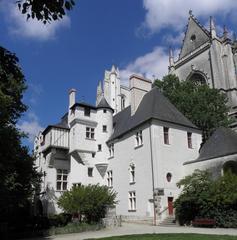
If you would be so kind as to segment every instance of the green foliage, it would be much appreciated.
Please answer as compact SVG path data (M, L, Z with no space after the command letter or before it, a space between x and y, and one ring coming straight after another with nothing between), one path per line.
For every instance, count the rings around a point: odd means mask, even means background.
M176 75L166 75L161 82L161 80L156 80L154 84L158 87L169 100L193 123L203 131L203 137L205 141L215 129L221 126L228 126L232 121L228 116L229 109L226 104L227 102L227 96L223 93L216 89L211 89L207 84L201 85L196 83L192 81L180 81Z
M78 223L70 223L65 226L61 227L51 227L48 231L47 230L45 235L52 235L61 234L78 233L88 231L96 231L101 229L104 227L100 224L96 224Z
M0 47L0 92L0 126L2 127L6 126L10 124L15 124L17 119L19 118L24 111L26 111L26 107L22 101L23 93L26 88L24 75L22 73L20 68L18 64L18 58L12 53L2 47Z
M106 207L116 204L115 197L116 199L116 193L108 188L107 186L102 186L98 185L91 185L83 186L85 185L78 186L74 186L71 190L66 192L59 198L58 203L59 207L63 209L66 212L72 214L78 213L84 216L87 222L98 222L105 215Z
M195 172L191 175L187 176L183 179L177 184L179 187L183 187L182 192L178 199L175 202L176 212L176 216L181 225L186 224L190 224L191 221L197 217L204 218L210 218L216 220L217 226L224 227L237 227L237 195L236 191L237 187L237 176L228 171L225 175L217 179L213 179L208 171L195 170Z
M55 21L63 18L64 15L66 10L71 10L75 4L75 0L19 0L15 2L19 3L18 4L18 7L22 14L26 14L27 18L27 20L30 18L34 19L35 18L40 21L43 21L44 24L49 23L52 21Z
M22 101L23 93L26 88L24 76L18 64L18 60L16 56L4 48L0 47L0 103L1 101L0 108L0 220L5 222L14 221L14 218L25 209L27 209L33 193L39 185L40 176L36 171L34 167L33 159L29 154L27 148L21 145L21 141L23 134L16 127L17 120L26 109L26 107Z

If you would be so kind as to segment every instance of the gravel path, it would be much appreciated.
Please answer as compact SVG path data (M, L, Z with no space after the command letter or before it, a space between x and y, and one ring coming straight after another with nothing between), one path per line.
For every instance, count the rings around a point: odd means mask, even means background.
M122 227L121 227L110 229L105 229L97 231L80 233L68 234L62 235L58 235L45 238L38 238L33 240L41 240L45 239L52 240L81 240L91 238L99 238L112 236L129 235L133 234L158 233L191 233L206 234L229 235L235 235L237 240L237 229L234 229L206 228L180 227L181 226L168 227L152 226L140 224L125 223L124 222Z

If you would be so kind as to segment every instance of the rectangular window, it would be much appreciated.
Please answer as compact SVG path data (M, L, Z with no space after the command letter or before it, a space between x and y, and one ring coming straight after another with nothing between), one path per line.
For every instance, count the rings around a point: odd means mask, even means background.
M102 145L100 144L98 144L98 151L102 151Z
M89 107L85 107L84 110L84 116L86 116L90 117L90 108Z
M109 157L114 157L114 145L112 142L109 146Z
M88 169L88 177L93 177L93 169L94 168L90 167Z
M92 153L92 158L95 158L95 153Z
M136 143L134 144L137 146L141 146L143 143L142 131L140 131L136 133L135 140Z
M66 191L67 189L67 184L68 172L67 170L57 169L57 173L56 188L59 191Z
M136 209L136 192L135 191L131 191L130 193L129 191L129 200L128 198L129 202L129 210L131 211L135 211Z
M163 129L164 135L164 144L169 144L169 128L168 127L164 127Z
M112 187L113 185L113 175L112 170L111 170L107 172L107 183L108 187Z
M187 138L188 144L188 148L192 148L192 133L191 132L187 132Z
M130 165L130 170L129 168L130 172L130 184L135 183L135 167L132 163L132 165Z
M108 111L105 109L104 108L103 113L106 113Z
M95 135L95 129L90 127L86 127L86 138L90 139L94 139Z
M107 132L107 126L105 125L104 124L102 128L103 132Z

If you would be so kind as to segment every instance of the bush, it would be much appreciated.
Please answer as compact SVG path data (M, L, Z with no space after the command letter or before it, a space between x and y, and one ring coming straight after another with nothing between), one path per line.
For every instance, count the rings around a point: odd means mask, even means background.
M117 194L106 186L101 186L97 184L97 185L78 186L74 186L71 190L66 192L59 198L58 203L59 207L63 209L66 213L73 214L77 214L82 217L84 217L85 221L89 223L94 222L99 222L99 220L105 216L107 206L112 206L116 203L115 199Z
M237 176L229 172L225 173L225 175L216 180L211 178L210 172L204 171L196 170L192 175L188 176L183 179L177 184L179 187L183 186L183 190L179 197L175 202L176 212L176 217L181 225L187 224L188 225L196 218L201 218L216 219L216 226L223 227L237 227L237 191L236 193L237 185Z

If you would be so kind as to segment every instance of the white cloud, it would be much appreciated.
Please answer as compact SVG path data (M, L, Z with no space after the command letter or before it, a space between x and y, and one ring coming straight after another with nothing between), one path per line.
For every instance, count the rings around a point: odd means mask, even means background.
M28 86L30 94L29 101L32 105L36 105L43 91L43 88L41 84L37 83L29 83Z
M27 116L27 120L24 120L19 123L17 127L22 131L27 134L28 134L29 140L29 142L33 143L35 138L35 136L37 136L39 132L43 130L43 128L40 124L37 116L32 112L29 112Z
M17 4L13 3L9 3L5 2L5 13L7 16L7 21L9 25L8 29L10 34L26 38L33 38L39 40L46 40L55 38L56 34L56 33L60 28L65 27L70 27L70 18L66 16L61 20L52 22L53 23L48 24L44 24L40 21L35 20L37 19L32 19L26 20L26 15L21 14L19 10L18 9ZM1 4L4 4L4 0L3 3Z
M153 51L139 57L127 65L124 69L120 70L120 74L121 80L122 83L127 85L128 83L129 76L135 73L136 74L140 74L144 76L149 79L153 80L158 78L160 79L165 75L168 73L168 58L169 58L167 49L163 47L157 47L153 49ZM175 55L177 55L178 50L175 50Z
M163 40L163 42L172 46L177 45L181 45L184 38L184 32L181 32L176 35L168 34L164 35Z
M169 27L173 27L173 30L180 31L183 27L187 21L188 13L189 10L192 9L196 17L208 17L211 15L215 15L220 14L225 17L228 14L233 14L237 9L237 4L236 0L191 0L193 1L187 0L143 0L144 7L146 11L145 21L141 24L149 29L151 33L158 32L162 29Z

